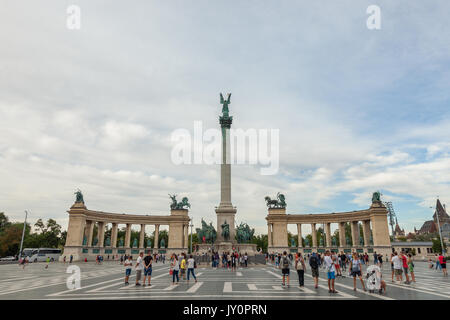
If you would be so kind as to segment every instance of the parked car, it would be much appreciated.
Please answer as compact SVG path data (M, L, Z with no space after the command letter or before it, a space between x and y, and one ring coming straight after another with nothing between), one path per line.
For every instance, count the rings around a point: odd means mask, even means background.
M16 260L16 257L12 256L8 256L6 257L0 258L0 261L12 261Z

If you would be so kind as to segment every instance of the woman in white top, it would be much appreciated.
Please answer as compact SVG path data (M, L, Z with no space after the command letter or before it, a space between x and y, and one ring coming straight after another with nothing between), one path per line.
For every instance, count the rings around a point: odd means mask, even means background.
M195 260L193 258L192 254L191 254L187 262L187 270L188 268L187 276L187 282L189 285L190 273L191 273L195 280L195 282L197 282L196 275L195 277L194 269L196 266Z
M175 284L175 276L177 279L177 285L179 282L179 278L178 274L179 272L180 266L178 258L176 254L175 255L174 253L173 258L171 265L172 271L173 271L172 276L173 280L173 284Z
M361 270L362 272L361 262L357 254L355 253L353 253L353 257L351 260L351 274L353 277L353 283L354 291L356 291L356 276L358 276L362 284L363 290L366 291L366 289L362 277Z

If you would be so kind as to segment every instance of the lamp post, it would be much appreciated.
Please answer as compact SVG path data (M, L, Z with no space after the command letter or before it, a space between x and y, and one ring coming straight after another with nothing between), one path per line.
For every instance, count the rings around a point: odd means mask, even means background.
M443 240L441 233L440 221L439 220L439 215L437 211L437 207L431 207L429 208L434 208L435 210L436 217L438 222L438 228L439 234L441 245L442 254L445 256L445 251L444 247Z
M22 235L19 254L18 260L22 259L21 258L23 243L25 230L26 226L26 222L28 213L26 209L25 211L26 215L25 216L25 220L24 222Z
M191 237L190 246L190 251L191 255L193 253L192 249L192 245L193 239L192 240L193 234L193 218L191 218L191 223L190 225L191 229L191 233L190 237L191 235L190 239Z

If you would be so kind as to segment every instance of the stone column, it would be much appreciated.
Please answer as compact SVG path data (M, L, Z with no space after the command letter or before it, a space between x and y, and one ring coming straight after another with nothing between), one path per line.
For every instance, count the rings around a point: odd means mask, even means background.
M144 248L145 231L145 224L141 224L140 236L139 243L139 248Z
M302 235L301 224L297 224L298 240L298 247L302 247L303 243L302 245Z
M126 228L125 241L125 248L130 248L131 231L131 224L126 224Z
M100 247L104 247L104 242L105 226L105 222L98 222L98 246Z
M312 233L312 243L313 241L312 247L316 247L316 248L318 247L317 242L317 236L316 227L316 223L312 223L311 225Z
M86 221L86 225L87 235L86 233L87 241L87 245L88 247L92 246L93 235L93 231L95 223L95 222L91 220L87 220L89 221Z
M272 243L272 224L270 223L268 223L268 249L270 246L271 248L273 244Z
M331 248L332 243L331 238L331 223L327 223L325 224L326 240L326 246L329 248Z
M160 225L158 224L156 224L155 227L154 245L154 248L157 249L159 248L159 229Z
M359 228L358 221L352 221L351 224L352 241L353 247L355 247L359 246Z
M184 248L189 248L189 226L187 223L185 226L185 239Z
M339 225L339 237L340 247L345 247L346 245L345 228L345 222L340 222Z
M363 228L364 242L364 246L368 247L369 245L370 247L370 220L366 220L364 221L363 222Z
M112 223L111 241L112 248L116 248L117 246L118 227L118 223Z
M67 247L70 246L82 246L83 239L85 226L86 225L86 221L84 217L78 216L75 214L71 214L69 217L69 223L67 233L67 238L65 246Z

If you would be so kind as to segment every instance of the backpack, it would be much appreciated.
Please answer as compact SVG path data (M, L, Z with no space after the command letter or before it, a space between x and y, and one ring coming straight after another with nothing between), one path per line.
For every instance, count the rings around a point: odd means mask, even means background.
M310 266L313 268L318 268L318 258L314 256L312 256L309 261Z
M289 268L289 259L285 256L283 256L282 261L283 268Z
M296 269L299 270L304 270L303 264L302 263L300 259L298 259L297 264L297 265Z

